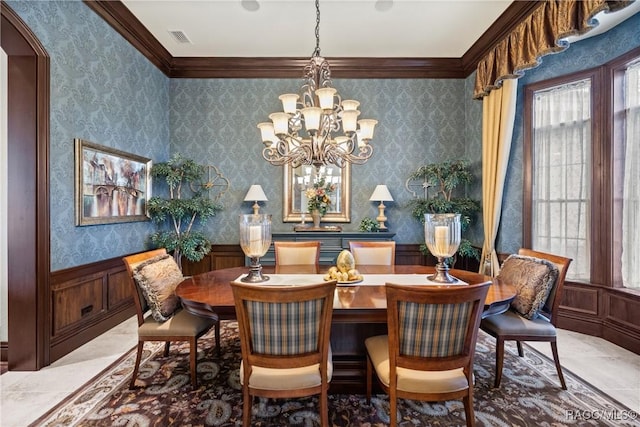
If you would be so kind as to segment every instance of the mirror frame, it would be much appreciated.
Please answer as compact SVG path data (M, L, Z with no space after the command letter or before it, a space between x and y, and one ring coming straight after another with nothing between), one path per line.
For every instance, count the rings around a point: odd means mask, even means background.
M341 205L344 208L339 212L327 212L322 218L322 222L334 223L332 222L343 223L347 223L351 222L350 215L350 193L351 181L350 176L351 164L347 163L341 170ZM302 212L294 212L293 203L294 198L292 192L295 181L293 175L294 168L289 164L283 164L283 222L302 222ZM305 211L306 217L306 222L311 222L311 215Z

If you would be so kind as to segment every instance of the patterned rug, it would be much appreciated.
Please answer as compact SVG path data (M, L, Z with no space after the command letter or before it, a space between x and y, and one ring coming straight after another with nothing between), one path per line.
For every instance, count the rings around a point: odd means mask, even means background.
M169 357L162 357L162 344L146 343L136 390L129 390L128 386L136 353L131 351L31 425L34 426L241 426L242 398L238 375L240 351L236 322L222 322L222 358L216 356L212 333L199 340L198 389L191 388L188 367L188 345L173 343ZM477 347L475 365L475 413L477 426L640 426L632 411L566 370L567 391L560 390L553 362L530 347L525 347L525 358L516 357L515 347L507 346L502 384L500 389L492 388L494 373L494 340L481 332ZM333 426L362 426L375 427L389 424L387 395L375 395L369 405L363 395L329 395L329 417ZM256 400L253 409L253 426L319 426L316 397L291 400ZM399 426L465 426L464 409L461 401L427 403L400 399L398 415Z

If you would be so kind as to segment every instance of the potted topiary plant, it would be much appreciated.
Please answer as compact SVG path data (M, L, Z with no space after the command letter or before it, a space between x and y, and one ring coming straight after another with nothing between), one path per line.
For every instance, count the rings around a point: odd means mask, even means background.
M169 161L153 164L150 175L154 178L162 179L168 188L168 197L152 197L148 202L148 209L149 215L154 222L164 229L152 234L149 239L156 247L163 247L173 254L175 260L180 267L183 256L193 262L199 261L211 250L211 241L201 232L193 229L196 224L200 225L207 219L216 215L223 208L212 200L193 190L190 184L201 179L204 173L204 167L197 164L192 160L184 158L179 154L174 154Z
M368 217L366 217L361 220L361 222L359 226L359 231L368 232L375 232L379 231L379 223L376 221Z
M428 164L420 167L410 175L409 180L422 180L424 188L436 188L436 193L430 197L420 197L412 199L409 203L411 210L412 216L424 224L424 213L459 213L461 217L461 226L462 236L474 222L481 207L480 202L464 196L459 196L455 191L459 186L463 186L472 182L474 177L470 170L469 162L465 160L458 160ZM463 257L473 258L478 260L480 256L479 250L473 246L471 242L463 237L458 248L457 254ZM421 248L424 254L429 251L424 243Z

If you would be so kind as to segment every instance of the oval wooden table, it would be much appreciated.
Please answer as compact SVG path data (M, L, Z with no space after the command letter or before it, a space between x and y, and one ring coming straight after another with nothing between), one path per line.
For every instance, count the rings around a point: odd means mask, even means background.
M364 393L366 365L364 340L370 336L386 334L386 297L384 283L368 285L339 285L336 292L337 296L334 300L334 306L331 335L331 343L334 366L334 373L331 385L331 392ZM184 308L194 314L206 316L215 312L221 319L236 319L235 308L230 282L237 279L248 272L248 267L234 267L201 274L187 278L177 286L176 292ZM462 270L450 270L451 275L471 285L491 281L485 304L483 317L503 312L507 310L516 293L514 288L488 276ZM372 266L358 265L358 269L364 276L371 275L367 279L368 283L375 277L393 282L393 275L424 275L424 282L434 271L434 267L416 265ZM317 273L314 266L291 266L281 267L277 270L272 266L263 266L263 274L321 274L328 270L329 266L321 266ZM459 285L433 285L437 286L461 286Z

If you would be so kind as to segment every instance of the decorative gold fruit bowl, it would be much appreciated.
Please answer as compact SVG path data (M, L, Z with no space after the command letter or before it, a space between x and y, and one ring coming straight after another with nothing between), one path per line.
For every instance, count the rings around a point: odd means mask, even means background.
M332 266L323 277L325 281L336 280L340 284L354 284L362 281L363 277L355 267L355 262L353 256L349 250L343 250L338 256L336 260L336 266Z

